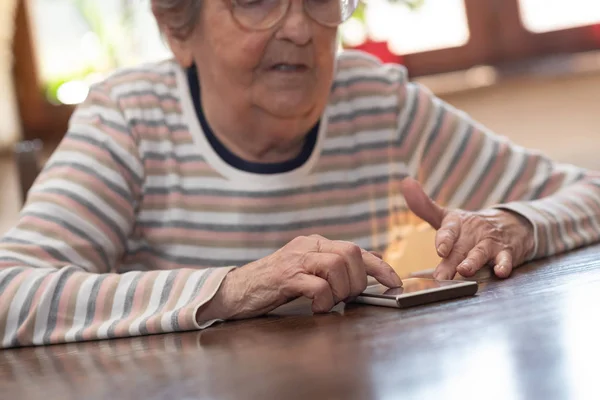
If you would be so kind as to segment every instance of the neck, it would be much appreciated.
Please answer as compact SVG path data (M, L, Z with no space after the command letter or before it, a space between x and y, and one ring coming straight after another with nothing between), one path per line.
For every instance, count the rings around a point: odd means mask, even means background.
M268 114L261 110L254 108L248 110L241 107L236 107L231 101L223 102L216 98L207 98L203 92L201 97L206 100L202 102L203 112L214 134L227 149L239 157L249 162L266 163L275 163L284 162L295 158L301 153L307 134L317 121L309 122L305 118L295 119L281 119Z
M214 134L228 150L246 161L260 163L278 163L287 161L295 158L301 153L305 139L306 133L302 133L292 139L281 140L277 140L277 135L260 129L255 130L246 128L242 132L241 127L238 128L234 127L228 128L219 124L217 119L213 124L207 115L206 117L213 129Z

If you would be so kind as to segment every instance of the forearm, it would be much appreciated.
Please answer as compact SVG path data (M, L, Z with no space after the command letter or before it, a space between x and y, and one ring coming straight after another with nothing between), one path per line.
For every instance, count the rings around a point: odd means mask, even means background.
M556 254L594 243L600 240L600 180L591 176L587 176L583 179L570 185L565 186L553 195L530 201L518 201L498 206L519 213L530 221L534 227L535 247L529 259L536 259Z
M200 329L210 325L214 320L196 321L197 310L212 298L229 269L225 268L198 270L191 269L168 271L132 272L125 274L96 274L84 272L76 266L66 266L60 269L39 269L16 266L1 268L0 275L0 343L2 348L30 345L39 345L142 335Z

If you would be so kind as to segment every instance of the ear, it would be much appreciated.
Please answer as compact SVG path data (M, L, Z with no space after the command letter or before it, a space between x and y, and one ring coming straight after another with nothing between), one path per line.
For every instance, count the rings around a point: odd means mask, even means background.
M193 62L193 54L188 40L183 40L176 37L167 30L165 32L165 37L169 46L177 61L183 68L187 68L192 66Z

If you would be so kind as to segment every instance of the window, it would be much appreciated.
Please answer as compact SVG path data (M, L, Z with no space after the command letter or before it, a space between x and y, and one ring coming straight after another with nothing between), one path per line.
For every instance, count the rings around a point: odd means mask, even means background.
M117 67L123 67L167 57L169 53L162 41L150 10L149 2L145 0L32 0L31 17L36 45L39 75L49 101L65 104L76 104L85 99L89 85Z
M375 40L387 40L391 52L400 55L405 55L450 48L460 47L468 44L470 33L465 8L464 0L428 0L416 9L412 9L401 3L390 3L386 1L371 1L365 12L365 22L369 36Z
M591 25L600 23L600 2L592 0L519 0L520 16L525 27L530 31L536 33L540 33L563 30L573 28Z
M347 46L373 52L385 61L400 62L405 65L413 75L426 75L468 68L474 65L485 63L488 59L490 44L486 24L490 11L486 0L406 0L402 1L380 0L370 0L341 29L343 40Z

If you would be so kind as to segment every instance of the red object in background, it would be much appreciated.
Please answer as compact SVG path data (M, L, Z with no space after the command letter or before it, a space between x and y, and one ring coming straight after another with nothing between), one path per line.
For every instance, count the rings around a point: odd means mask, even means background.
M390 63L403 64L403 57L392 53L389 50L387 42L377 42L368 40L362 44L351 48L354 49L364 51L373 55L379 58L382 62L386 63Z
M599 49L600 47L600 24L597 24L592 26L592 34L598 46Z

